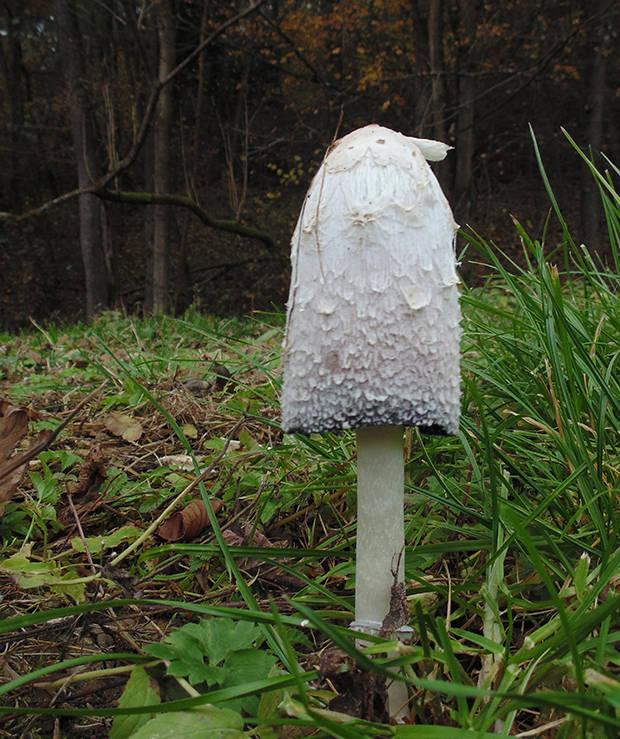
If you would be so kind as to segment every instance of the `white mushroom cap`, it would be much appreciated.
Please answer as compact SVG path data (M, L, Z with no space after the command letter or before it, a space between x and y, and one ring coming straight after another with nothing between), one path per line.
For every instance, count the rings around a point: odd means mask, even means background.
M284 347L284 379L282 399L282 425L285 431L309 433L377 425L414 425L433 433L456 434L460 411L460 312L454 249L455 222L449 206L425 158L442 159L450 147L438 142L411 138L377 125L370 125L346 135L332 147L310 185L292 240L292 272Z

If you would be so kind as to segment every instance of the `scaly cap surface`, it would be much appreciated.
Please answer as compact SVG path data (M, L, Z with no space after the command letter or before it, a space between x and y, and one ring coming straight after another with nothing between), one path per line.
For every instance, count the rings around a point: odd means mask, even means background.
M284 347L284 378L282 398L282 424L285 431L309 433L386 424L418 426L432 433L455 434L460 412L460 310L454 252L454 236L458 225L425 156L435 160L443 158L449 147L439 142L411 138L377 125L369 125L342 138L329 151L308 190L292 240L292 272Z

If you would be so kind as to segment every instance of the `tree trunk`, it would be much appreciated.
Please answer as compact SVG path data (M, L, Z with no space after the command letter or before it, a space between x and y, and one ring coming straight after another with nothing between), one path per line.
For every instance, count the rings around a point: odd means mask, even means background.
M153 256L152 264L153 270L153 313L165 313L168 308L168 275L169 211L165 205L156 205L154 211ZM157 194L170 192L170 176L169 159L170 131L172 116L172 85L168 85L163 88L159 98L154 128L154 192ZM156 5L159 48L159 79L163 79L173 70L175 57L174 43L175 35L173 16L174 11L170 0L158 0Z
M442 15L442 0L430 0L428 20L428 37L429 61L431 77L431 105L432 127L431 138L447 143L446 109L446 95L444 53L442 41L443 22ZM450 199L451 195L451 179L452 162L449 158L434 166L435 173L446 196Z
M433 125L432 137L445 142L446 138L445 101L444 60L442 45L441 0L431 0L430 5L428 23L429 49L429 58L432 89L431 98Z
M427 77L429 69L429 27L426 4L418 0L411 0L411 12L414 26L415 60L415 76L412 87L414 104L413 114L413 123L410 134L424 138L427 134L427 129L429 113L432 113L428 91Z
M144 251L145 257L144 270L145 278L143 304L143 313L153 313L153 256L155 207L145 207L144 226ZM144 147L144 188L146 192L154 192L154 187L153 181L154 173L154 155L153 134L152 131L147 136Z
M70 95L70 113L73 145L77 166L78 185L81 190L90 186L98 171L95 153L95 139L87 93L83 85L83 61L80 40L80 34L73 5L69 0L55 0L54 6L57 25L59 50ZM79 196L80 244L85 278L87 315L91 316L108 305L107 281L100 220L100 203L95 195L86 193Z
M202 149L205 138L206 123L204 112L204 105L209 69L206 54L200 54L198 60L198 74L196 88L191 155L185 174L189 196L196 200L196 185L199 167L202 181L208 180L208 162ZM183 214L178 245L175 251L175 263L174 267L175 279L175 313L184 312L190 305L193 298L191 287L191 276L187 256L187 244L189 239L192 219L192 213L188 210ZM205 2L202 10L199 43L203 42L207 35L210 8L209 3Z
M8 209L15 211L21 210L22 200L19 173L19 162L20 140L24 122L24 88L22 83L23 71L23 63L22 50L19 36L15 29L20 26L21 18L13 14L13 9L10 4L5 4L2 20L2 26L5 38L0 43L0 71L4 77L5 95L8 116L7 137L7 150L3 168L1 200Z
M476 62L474 53L478 4L477 0L464 0L459 7L459 20L460 38L469 39L468 45L460 50L458 64L458 106L456 144L456 166L453 197L456 219L465 222L470 218L475 198L473 170L473 162L475 147L475 130Z
M587 145L591 148L595 163L600 163L600 152L603 146L605 103L608 95L607 84L607 63L610 52L610 43L612 36L612 29L604 15L610 4L608 0L597 0L587 4L586 11L602 18L592 36L588 73L586 77L587 91L585 110L586 115L585 128ZM589 169L584 164L581 192L581 213L582 239L587 246L599 251L601 247L601 204L597 185Z

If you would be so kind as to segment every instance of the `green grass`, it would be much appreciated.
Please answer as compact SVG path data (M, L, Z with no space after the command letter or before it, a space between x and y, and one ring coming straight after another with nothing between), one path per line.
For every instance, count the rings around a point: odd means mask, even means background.
M213 736L439 737L472 736L616 737L620 726L618 486L619 454L620 208L612 177L619 174L610 162L611 176L595 172L608 225L609 265L602 264L570 234L549 186L550 203L565 232L561 244L537 243L515 222L524 254L512 259L474 233L466 233L470 254L490 265L487 284L463 291L463 418L458 438L426 438L411 430L407 443L406 579L415 639L411 646L376 644L360 652L348 627L353 611L355 524L354 435L283 436L278 425L282 315L262 315L246 321L210 319L193 310L182 319L139 320L110 312L88 326L43 327L17 337L2 335L0 395L39 412L31 418L32 432L59 424L91 390L101 389L34 464L0 520L1 644L5 674L0 689L0 715L8 730L48 737L57 718L62 736L73 736L79 726L98 726L93 736L150 736L156 731ZM353 656L359 666L405 679L410 687L413 726L392 726L328 710L332 691L307 656L329 646ZM211 523L194 542L168 543L151 530L173 500L180 506L201 495ZM66 498L93 446L103 449L105 476L95 489ZM143 434L136 443L111 435L104 421L113 410L139 421ZM184 453L194 469L186 472L165 459ZM205 382L196 396L183 384L191 374ZM91 634L95 625L109 638L103 647ZM205 468L210 468L197 488L183 493ZM217 380L221 364L231 373L227 384ZM336 675L330 683L346 687L346 676ZM218 499L224 504L216 515L210 504Z

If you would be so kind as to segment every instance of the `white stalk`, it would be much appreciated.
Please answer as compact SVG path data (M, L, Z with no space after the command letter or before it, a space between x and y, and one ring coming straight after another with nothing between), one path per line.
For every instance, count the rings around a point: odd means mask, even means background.
M397 570L399 583L404 579L404 453L403 428L399 426L377 426L357 429L357 462L358 466L355 619L353 627L364 633L379 634L383 620L389 611L391 588L395 580L392 572ZM388 709L391 715L402 716L406 711L407 692L406 684L395 680L388 688Z

